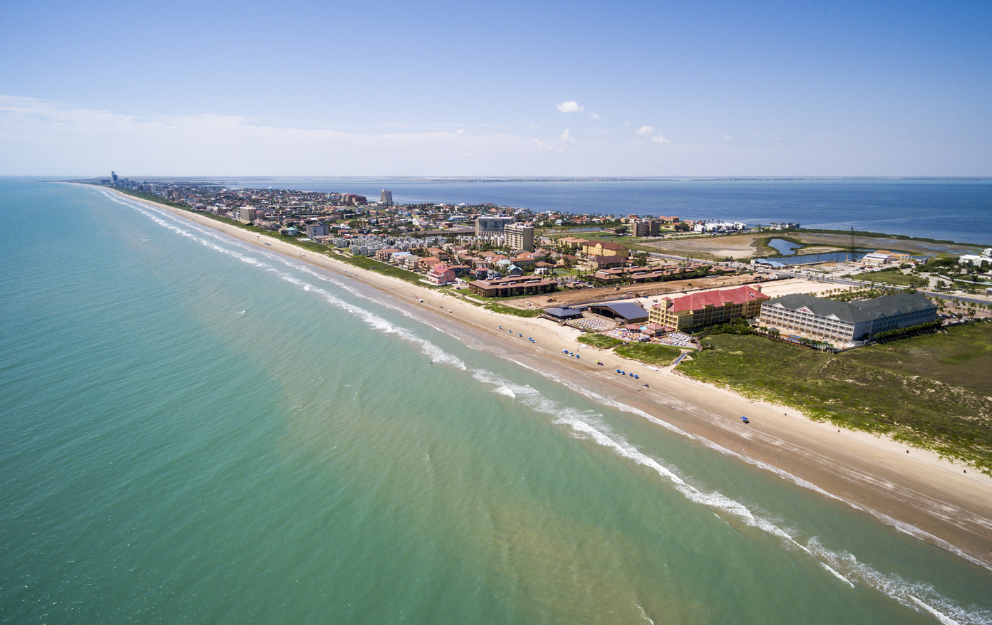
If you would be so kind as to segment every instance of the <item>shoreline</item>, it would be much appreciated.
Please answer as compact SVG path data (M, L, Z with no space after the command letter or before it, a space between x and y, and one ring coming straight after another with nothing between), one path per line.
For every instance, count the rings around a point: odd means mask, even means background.
M290 257L355 280L408 304L411 310L437 320L457 321L451 330L476 336L510 354L509 359L581 392L591 392L613 403L612 407L633 414L640 412L694 437L720 453L732 456L828 497L839 499L887 524L992 570L992 478L979 472L963 473L963 465L942 459L932 452L908 447L889 439L813 421L793 409L746 398L730 390L701 382L665 368L655 372L643 364L576 342L580 332L545 320L502 315L439 292L351 265L322 254L307 251L278 238L255 233L188 211L123 194L111 189L103 189L221 232L240 241ZM610 375L616 369L636 372L644 378L634 383L626 376ZM744 430L738 422L740 413L749 415L753 423ZM589 356L582 360L562 356L563 349ZM538 339L536 346L517 334ZM496 328L513 328L513 335ZM594 364L597 359L604 361L603 368ZM650 389L640 388L641 383L650 383Z

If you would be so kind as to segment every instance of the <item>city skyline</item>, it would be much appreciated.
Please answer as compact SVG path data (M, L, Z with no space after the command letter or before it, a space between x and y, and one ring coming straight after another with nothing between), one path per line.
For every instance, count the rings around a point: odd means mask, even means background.
M104 175L113 167L135 176L369 175L381 176L992 176L992 121L986 113L992 90L989 32L992 9L983 3L835 4L827 8L766 3L745 9L725 2L694 6L505 4L485 7L446 4L409 6L391 2L325 7L248 5L236 12L223 3L177 4L166 13L120 4L102 7L54 3L0 7L0 51L7 60L0 73L0 175Z

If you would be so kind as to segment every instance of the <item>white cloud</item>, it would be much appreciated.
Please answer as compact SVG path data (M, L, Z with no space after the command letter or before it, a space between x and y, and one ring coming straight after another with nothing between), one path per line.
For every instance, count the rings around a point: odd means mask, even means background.
M596 120L600 120L600 116L598 114L591 112L589 114L590 119Z
M465 133L465 130L463 129L459 129L455 132L460 135Z
M61 175L90 175L111 169L130 176L247 175L360 175L377 172L399 175L427 171L450 172L446 169L427 170L417 163L442 162L468 152L489 162L510 162L530 141L501 131L459 134L458 127L422 131L348 132L327 128L283 126L241 116L202 114L141 117L38 99L0 95L0 175L56 174Z
M670 141L662 136L663 135L656 135L651 137L651 141L655 143L664 144L670 143Z
M731 136L725 133L716 131L710 131L710 134L714 134L722 136L725 140L731 140L732 138Z
M580 112L584 110L584 107L579 105L576 101L567 101L556 105L557 109L561 112L565 113L569 113Z
M636 134L643 136L647 136L654 132L654 127L646 125L636 130Z
M572 144L576 144L574 138L570 136L570 132L569 129L565 129L563 133L560 138L564 142Z
M540 127L539 124L535 123L533 123L529 126L532 128L538 128Z
M551 151L559 153L563 153L563 150L561 148L557 148L544 142L539 139L535 139L535 143L540 149L545 150Z

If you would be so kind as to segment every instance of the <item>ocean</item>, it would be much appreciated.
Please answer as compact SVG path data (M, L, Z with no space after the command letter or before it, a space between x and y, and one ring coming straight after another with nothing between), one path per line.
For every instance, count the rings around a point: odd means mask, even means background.
M228 178L213 181L234 187L281 188L362 194L376 201L382 189L390 189L397 203L429 202L444 203L489 203L539 211L564 211L587 214L678 216L682 219L737 220L751 225L775 222L797 222L808 228L868 231L992 246L992 180L705 180L502 182L416 180L407 178Z
M507 353L455 328L443 327L364 285L249 246L159 210L94 189L62 184L4 181L0 183L0 242L5 266L0 278L0 618L2 623L748 623L992 623L992 572L850 507L646 419L617 398L606 398L523 366Z

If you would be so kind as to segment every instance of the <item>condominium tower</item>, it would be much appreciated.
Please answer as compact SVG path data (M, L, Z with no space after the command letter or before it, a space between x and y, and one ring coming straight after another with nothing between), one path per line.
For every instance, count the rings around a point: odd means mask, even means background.
M534 226L515 223L504 226L504 233L507 246L512 250L522 250L530 252L534 250Z

